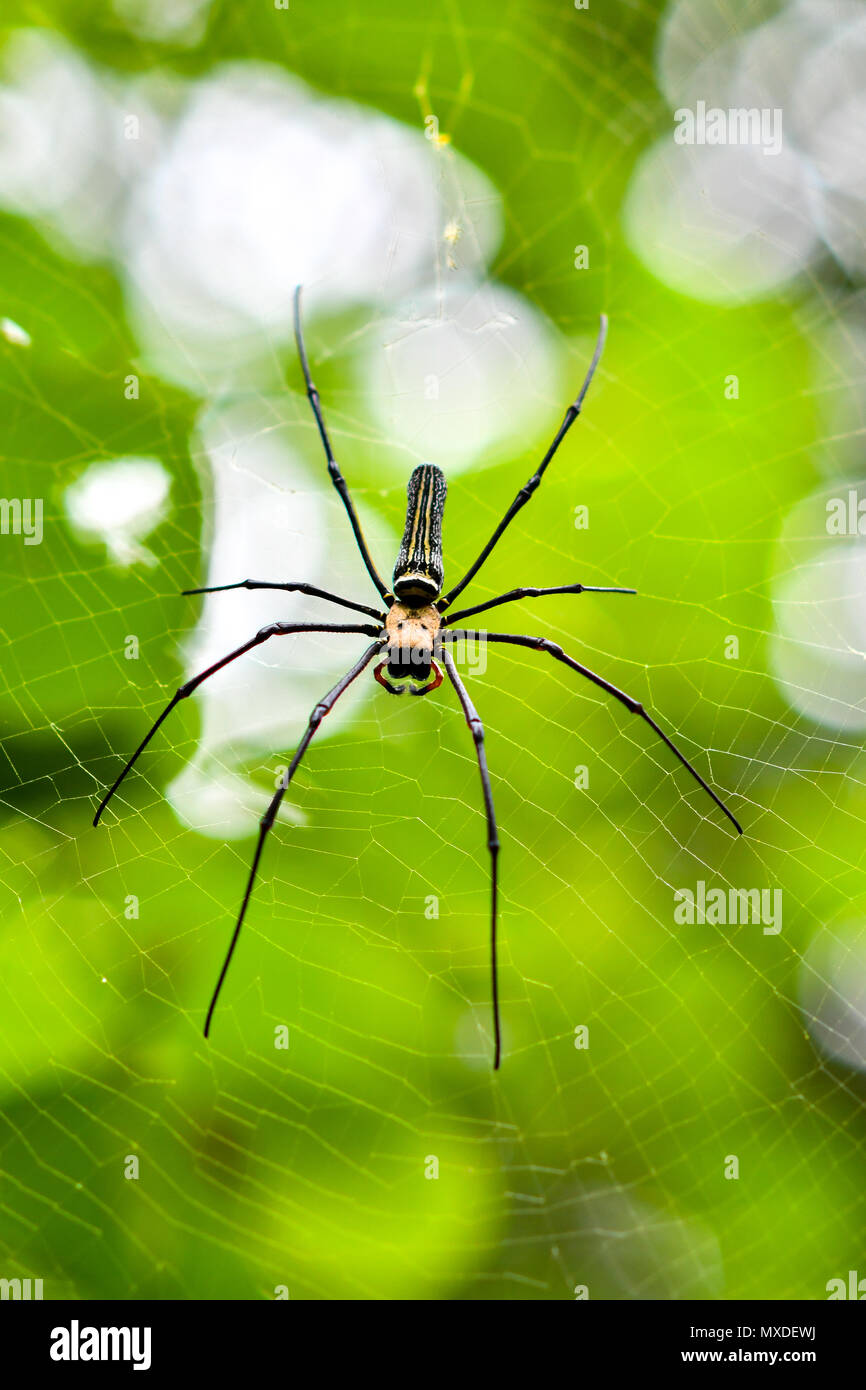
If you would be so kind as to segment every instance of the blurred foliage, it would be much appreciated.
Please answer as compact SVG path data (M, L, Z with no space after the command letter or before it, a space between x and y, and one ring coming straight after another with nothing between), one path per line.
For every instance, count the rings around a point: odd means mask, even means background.
M196 708L183 708L129 786L124 813L99 835L89 827L95 798L179 680L178 644L193 619L178 590L201 574L199 484L188 449L198 403L147 377L133 409L122 392L137 355L111 271L66 260L22 219L0 221L3 313L29 326L33 349L0 348L3 494L46 498L46 543L0 546L4 590L2 916L0 935L0 1274L44 1277L47 1297L269 1298L284 1283L294 1297L569 1297L580 1282L596 1297L822 1297L826 1279L855 1267L862 1253L862 1080L816 1054L797 1007L798 968L817 922L832 920L862 888L864 785L853 746L814 747L766 675L771 551L783 512L812 486L820 428L793 300L724 311L688 302L654 282L623 247L617 215L629 172L666 117L651 76L657 7L455 2L412 13L388 0L294 0L288 13L251 0L217 0L205 41L188 52L132 39L102 0L45 0L37 14L107 69L146 70L158 63L190 77L238 57L279 62L319 87L420 125L419 82L456 146L487 170L503 194L507 229L493 272L537 303L570 340L575 381L598 309L612 316L609 351L586 413L541 490L472 588L478 599L518 583L634 583L639 599L563 599L501 613L502 628L546 631L663 714L747 825L739 843L640 729L538 657L496 653L478 687L502 832L504 1070L460 1057L473 1014L488 1024L487 871L475 763L454 699L371 704L354 727L315 750L296 785L307 823L277 827L210 1046L200 1036L203 1010L226 943L254 841L220 844L181 827L161 795L196 747ZM158 456L173 475L171 515L149 541L159 567L120 569L65 527L61 496L88 462L121 454ZM785 887L784 935L673 928L670 888L697 879ZM529 452L453 484L445 523L450 574L469 562L547 443L554 417ZM352 472L362 488L378 488L375 447L353 441ZM595 1214L600 1196L621 1203L615 1256ZM6 0L4 27L35 22L31 4ZM321 385L339 390L350 348L330 360ZM404 494L391 488L381 508L399 529ZM719 1245L721 1275L699 1254L703 1232ZM131 673L122 642L134 631L144 656ZM593 246L590 271L572 269L575 243ZM591 794L574 791L574 767L591 766ZM125 1155L141 1156L140 1180L123 1180ZM724 660L726 634L740 636L740 662ZM740 1181L723 1180L727 1154L740 1156ZM288 1024L291 1050L274 1050L274 1027ZM741 399L725 400L724 377L736 371ZM590 507L590 530L573 529L576 505ZM573 1048L576 1024L590 1027L589 1051ZM438 921L423 916L429 893L443 903ZM142 899L139 919L123 916L128 894ZM439 1181L424 1179L429 1155L439 1158ZM264 789L271 764L249 769Z

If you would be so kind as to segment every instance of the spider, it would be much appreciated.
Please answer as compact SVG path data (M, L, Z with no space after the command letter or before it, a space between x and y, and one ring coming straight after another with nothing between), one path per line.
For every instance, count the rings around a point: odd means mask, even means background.
M499 839L481 720L457 670L449 646L457 639L473 639L528 648L546 654L584 677L646 723L715 802L740 835L743 827L715 792L639 702L573 658L548 638L460 628L454 624L496 607L523 599L558 594L606 593L635 594L637 590L572 584L546 588L519 587L454 613L451 606L481 568L516 515L531 498L570 427L578 417L604 347L608 321L603 314L592 360L582 385L538 467L518 493L483 549L459 582L443 593L442 521L447 485L441 469L427 462L415 468L409 479L405 529L389 589L381 578L370 555L344 476L335 458L316 387L312 381L301 325L301 286L294 294L294 334L307 393L324 449L329 475L344 504L360 555L385 609L375 608L336 595L304 582L276 582L252 580L184 591L187 596L241 589L278 590L315 597L374 619L374 623L273 623L179 687L103 798L92 822L96 827L106 807L170 712L216 672L273 637L322 632L368 635L372 640L365 652L314 707L296 751L259 824L258 839L241 906L206 1016L203 1036L208 1037L217 1001L236 947L258 871L264 844L287 790L320 724L341 696L377 656L382 656L372 674L389 694L424 697L440 687L444 677L435 657L440 659L453 686L474 741L486 819L490 874L490 969L495 1071L501 1065L501 1041L497 949Z

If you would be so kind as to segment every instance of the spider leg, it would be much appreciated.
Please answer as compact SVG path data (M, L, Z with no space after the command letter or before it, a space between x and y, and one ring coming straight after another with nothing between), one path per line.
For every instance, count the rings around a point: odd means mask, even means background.
M548 588L523 587L514 589L494 598L474 606L449 615L443 621L444 627L497 606L527 598L561 594L601 593L636 594L637 590L630 588L614 588L575 584Z
M486 640L490 642L517 645L545 652L568 666L609 694L631 712L639 715L653 730L707 793L733 825L739 834L743 834L743 827L711 787L638 701L565 653L559 645L543 638L508 634L449 629L447 635L450 640L465 638Z
M204 1037L208 1037L214 1010L238 940L252 892L265 840L275 820L283 797L318 727L342 694L380 650L381 643L376 640L353 666L313 709L309 717L307 728L298 746L287 771L260 822L258 840L240 910L225 958L209 1006L204 1027Z
M385 616L381 611L368 606L354 602L304 582L289 582L285 583L245 579L241 581L223 585L189 589L181 592L185 596L223 592L242 589L251 590L280 590L288 592L299 592L308 596L317 597L354 611L362 613L384 622Z
M294 329L297 348L306 386L307 393L326 455L329 475L344 504L362 559L373 583L383 600L387 601L389 592L379 575L369 553L356 512L349 493L348 487L335 457L323 417L319 394L312 380L303 337L300 308L302 287L297 285L294 296Z
M378 630L368 625L296 623L292 624L277 622L264 627L251 639L181 686L158 717L109 790L104 796L94 816L93 825L97 826L104 810L139 757L169 714L179 702L193 693L196 688L212 675L245 653L276 635L288 635L300 633L360 633L371 636L378 636Z
M607 317L603 313L600 317L600 326L593 358L579 393L567 410L559 429L536 471L520 490L500 523L476 560L458 583L436 602L440 611L444 611L462 591L474 576L488 557L514 517L529 500L539 485L545 470L557 451L564 437L580 413L587 392L603 350L607 332Z
M499 1002L497 949L498 875L498 857L500 845L484 742L484 727L456 669L451 653L444 646L441 651L441 658L460 701L466 721L474 740L482 787L487 825L487 845L491 862L491 917L490 955L492 987L492 1003L494 1034L494 1070L499 1069L501 1057L501 1038Z

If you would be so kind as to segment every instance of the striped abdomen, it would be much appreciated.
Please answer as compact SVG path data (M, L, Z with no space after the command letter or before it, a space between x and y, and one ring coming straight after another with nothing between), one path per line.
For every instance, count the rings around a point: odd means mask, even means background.
M416 606L437 599L441 591L444 577L442 551L442 518L447 491L445 477L441 470L432 464L422 464L413 471L408 484L408 505L405 529L393 576L394 593L400 599Z

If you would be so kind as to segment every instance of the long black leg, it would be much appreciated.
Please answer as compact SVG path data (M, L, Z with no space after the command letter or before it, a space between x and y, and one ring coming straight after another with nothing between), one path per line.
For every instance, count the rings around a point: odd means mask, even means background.
M494 598L469 608L448 615L443 621L443 626L447 626L461 620L500 605L528 598L561 594L599 593L636 594L636 590L632 588L619 588L591 586L577 584L573 585L544 588L523 587L514 589Z
M450 652L444 647L441 654L443 663L459 698L466 720L474 740L481 779L487 824L487 844L491 862L491 921L490 956L492 987L492 1003L494 1034L494 1070L499 1069L501 1057L501 1037L499 1003L497 950L498 876L498 857L500 845L484 742L484 727L456 669Z
M323 719L330 711L340 696L380 650L381 644L378 640L371 645L349 671L312 710L307 727L287 771L260 822L258 841L240 910L227 952L209 1006L204 1027L204 1036L208 1037L214 1010L237 943L253 888L265 840L276 818L282 799L307 748Z
M123 781L166 718L178 703L189 696L204 681L221 669L256 646L277 635L288 635L302 633L358 633L377 637L378 631L370 625L350 624L274 623L264 627L251 639L182 685L153 724L149 731L101 801L93 820L93 825L97 826L104 810Z
M346 599L303 582L288 582L284 583L246 579L235 583L191 589L182 591L182 595L187 596L215 593L241 589L252 590L280 590L288 592L299 592L305 595L320 598L338 605L370 616L384 622L385 616L380 610Z
M566 434L580 413L587 392L603 350L607 332L607 317L603 313L600 317L600 327L593 358L579 393L567 410L559 429L536 471L519 492L500 523L476 560L460 581L439 600L437 605L442 612L449 607L478 571L493 549L511 521L531 497L539 485L545 470L557 451Z
M583 676L617 700L631 712L637 714L647 723L703 788L734 826L739 834L743 834L742 826L723 802L689 761L646 711L641 703L565 653L561 647L547 639L537 637L453 629L448 629L442 639L455 640L466 638L522 646L546 652Z
M374 585L382 598L387 601L388 591L377 571L368 550L355 509L344 478L335 458L322 413L319 395L311 377L302 331L300 307L302 286L297 285L294 296L294 329L297 348L308 395L326 455L329 474L344 504L362 558Z

